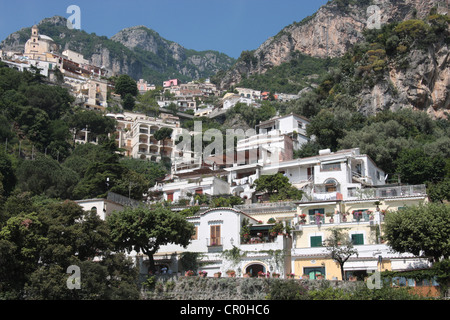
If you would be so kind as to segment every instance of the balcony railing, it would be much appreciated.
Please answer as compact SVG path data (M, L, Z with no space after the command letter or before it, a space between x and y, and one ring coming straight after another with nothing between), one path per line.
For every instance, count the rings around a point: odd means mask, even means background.
M270 202L266 203L257 203L245 205L237 205L233 207L237 209L247 213L251 213L255 212L262 213L266 212L285 211L296 211L297 209L297 205L293 202Z
M209 247L222 246L223 244L223 237L213 237L211 238L206 238L206 245Z
M349 190L348 195L349 198L366 199L379 198L400 197L423 196L427 196L425 185L409 185L405 186L399 186L389 187L373 188L361 189Z

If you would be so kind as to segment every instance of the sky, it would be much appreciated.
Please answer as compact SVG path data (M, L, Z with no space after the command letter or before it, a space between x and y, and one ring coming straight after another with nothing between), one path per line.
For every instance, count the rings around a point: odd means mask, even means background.
M25 27L30 27L43 19L57 15L67 18L71 16L72 12L67 13L67 9L71 4L80 7L80 18L81 29L89 33L110 37L125 28L139 25L143 25L158 32L164 38L178 43L188 49L201 50L216 50L235 58L239 57L242 51L256 49L270 37L275 35L285 27L306 17L311 15L329 0L172 0L39 0L26 0L12 1L0 0L0 41L4 40L8 35Z

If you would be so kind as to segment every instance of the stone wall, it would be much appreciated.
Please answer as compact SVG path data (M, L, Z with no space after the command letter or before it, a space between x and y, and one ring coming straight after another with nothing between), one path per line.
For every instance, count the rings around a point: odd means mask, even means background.
M210 277L204 278L198 276L186 277L168 276L166 277L159 277L155 285L154 289L143 291L143 299L154 300L265 300L269 292L270 286L275 281L292 281L292 280L268 278L214 278ZM299 280L295 279L310 290L317 289L323 286L329 286L339 288L353 288L358 284L355 282L331 281L325 280Z

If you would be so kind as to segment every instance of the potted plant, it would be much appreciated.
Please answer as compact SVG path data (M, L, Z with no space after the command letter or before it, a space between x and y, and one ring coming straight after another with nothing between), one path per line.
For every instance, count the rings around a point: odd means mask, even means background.
M294 279L295 275L294 273L289 273L285 276L289 279Z
M221 272L217 272L215 273L214 274L215 279L216 278L220 278L222 273Z
M334 213L330 212L328 212L327 211L326 216L330 218L329 221L330 223L334 223Z
M342 213L342 220L343 222L347 222L347 215L350 213L346 212L348 213Z
M266 275L263 271L259 271L258 274L258 278L265 278L266 276Z
M199 274L199 276L205 278L207 276L207 272L205 271L200 271Z
M194 276L195 275L194 271L190 270L189 270L185 272L185 276Z
M317 280L323 280L324 278L325 277L321 274L316 276Z
M306 213L305 215L304 213L300 215L301 221L300 219L300 224L305 224L306 222Z
M375 201L374 204L376 205L376 209L379 213L380 209L379 206L383 203L380 201Z
M272 276L274 278L279 278L280 276L280 274L278 273L273 273Z
M248 272L243 275L245 279L246 278L250 278L251 276L252 275Z
M302 277L303 280L309 280L309 275L305 274L303 274Z
M235 270L227 270L227 272L226 272L228 276L229 277L233 277L233 279L236 275Z

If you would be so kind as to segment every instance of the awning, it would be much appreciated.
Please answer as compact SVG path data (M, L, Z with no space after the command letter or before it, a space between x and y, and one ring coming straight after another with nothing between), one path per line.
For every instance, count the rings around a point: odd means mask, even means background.
M269 230L275 225L271 224L269 225L253 225L249 226L250 230L256 230L254 231L261 230Z
M374 258L373 260L365 261L347 261L347 262L344 266L344 270L348 271L351 270L377 270L378 264L378 258Z
M296 183L292 183L292 185L298 189L301 189L308 185L312 183L311 181L307 181L307 182Z
M326 164L330 164L339 163L343 162L347 160L346 158L339 158L341 159L337 159L326 161L322 161L321 163L322 165Z

